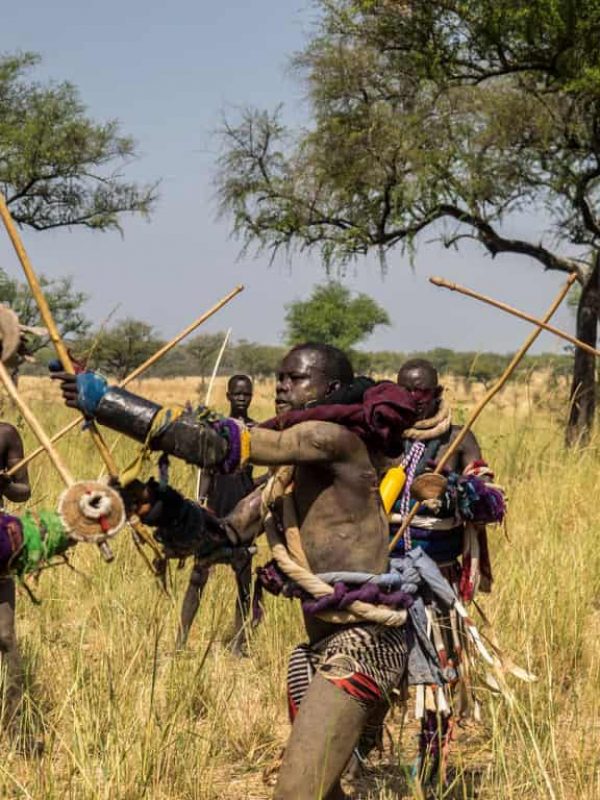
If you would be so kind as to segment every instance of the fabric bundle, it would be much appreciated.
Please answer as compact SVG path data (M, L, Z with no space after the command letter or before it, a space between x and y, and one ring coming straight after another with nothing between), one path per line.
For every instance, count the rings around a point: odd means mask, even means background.
M382 381L372 385L362 384L357 396L361 398L358 402L335 402L335 397L331 398L334 402L325 402L299 411L289 411L263 423L259 427L279 430L283 430L305 421L328 421L345 426L369 445L382 451L391 457L398 457L402 451L402 433L415 421L416 415L415 403L409 392L391 381Z
M458 516L464 521L484 524L499 523L503 521L506 511L505 497L500 489L485 482L480 478L474 475L456 476L455 473L450 476L448 484L448 491L453 501Z
M21 519L5 513L0 513L0 574L15 574L21 577L35 572L50 562L55 556L63 554L72 543L57 512L44 510L35 513L30 511L26 511Z

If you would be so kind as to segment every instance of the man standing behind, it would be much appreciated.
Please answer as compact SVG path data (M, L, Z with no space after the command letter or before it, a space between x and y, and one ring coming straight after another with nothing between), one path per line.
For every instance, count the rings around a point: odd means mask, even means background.
M415 359L405 362L399 370L397 381L400 386L408 391L414 400L417 413L417 422L403 433L405 458L413 462L414 483L405 487L405 499L412 488L413 497L424 499L419 496L419 479L439 461L461 430L461 426L452 424L451 410L443 398L443 388L439 383L437 371L431 362L423 359ZM410 528L412 546L419 546L440 565L453 565L463 551L463 540L464 526L461 520L455 517L454 512L444 513L444 509L435 512L425 507ZM448 472L462 475L472 465L480 464L482 457L481 450L473 432L469 431L461 444L446 466ZM444 517L447 521L436 528L431 519ZM454 519L454 526L449 524Z
M504 511L504 502L500 488L491 486L493 476L483 459L480 446L470 430L446 465L444 476L432 476L431 471L444 455L461 430L459 425L452 424L451 410L445 401L434 364L422 359L414 359L403 363L396 380L413 398L418 420L404 432L404 463L407 474L407 482L391 516L391 535L395 534L414 501L422 502L421 509L396 547L392 557L418 547L434 560L461 600L469 603L478 590L490 592L492 579L485 524L501 521ZM441 708L426 686L417 687L417 709L422 723L418 769L420 778L435 777L439 766L444 767L444 755L450 740L450 708L455 719L476 715L477 700L463 664L465 642L469 641L454 610L449 616L432 606L429 610L432 641L448 674L447 708ZM480 503L486 496L495 499L493 504Z
M19 720L23 696L23 682L24 674L22 661L17 642L15 628L15 584L12 578L0 575L0 663L2 667L0 682L3 687L3 697L0 697L0 709L2 713L2 722L12 736L16 736L19 731ZM13 477L5 477L1 474L23 459L23 443L17 430L10 423L0 422L0 506L4 498L17 503L25 502L30 496L30 487L26 468L19 469Z
M236 506L239 501L254 489L252 465L248 464L232 474L222 474L204 468L202 472L199 488L199 501L215 513L217 517L223 518ZM244 627L250 610L252 563L252 556L246 551L241 551L235 555L231 563L235 576L237 588L237 598L233 638L231 642L231 651L238 655L244 655L246 642ZM182 606L181 619L177 647L181 648L185 645L194 619L197 613L201 597L210 573L210 568L195 560ZM248 428L256 424L247 414L253 395L253 386L251 378L244 374L236 374L228 380L226 396L230 406L229 417L242 421Z

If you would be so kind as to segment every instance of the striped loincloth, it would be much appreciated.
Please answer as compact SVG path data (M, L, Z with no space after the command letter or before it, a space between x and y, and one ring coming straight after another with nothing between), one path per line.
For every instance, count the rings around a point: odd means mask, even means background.
M292 652L288 667L288 697L290 717L292 722L302 700L316 672L350 695L361 704L371 706L386 697L399 686L405 674L407 663L406 633L404 627L390 627L378 625L365 625L345 628L321 640L313 645L301 644Z

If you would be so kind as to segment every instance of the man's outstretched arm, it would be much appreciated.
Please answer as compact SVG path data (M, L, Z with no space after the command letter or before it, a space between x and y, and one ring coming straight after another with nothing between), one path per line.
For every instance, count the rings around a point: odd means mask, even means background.
M335 423L316 421L304 422L283 431L266 430L256 427L243 431L248 447L246 452L237 454L239 427L234 420L214 423L200 419L195 412L185 411L169 420L161 406L125 390L98 384L100 378L91 372L76 376L59 373L53 377L61 379L63 395L68 406L77 408L100 423L142 442L148 442L151 449L164 452L200 466L214 466L229 471L239 466L239 459L247 460L258 465L271 466L332 462L346 460L356 448L356 436Z

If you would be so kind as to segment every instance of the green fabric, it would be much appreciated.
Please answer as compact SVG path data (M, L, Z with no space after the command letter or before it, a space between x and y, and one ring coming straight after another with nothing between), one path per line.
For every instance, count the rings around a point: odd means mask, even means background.
M28 511L21 518L24 542L22 550L16 564L16 573L22 576L36 571L54 557L66 551L70 543L68 535L57 512L42 510L34 514Z

